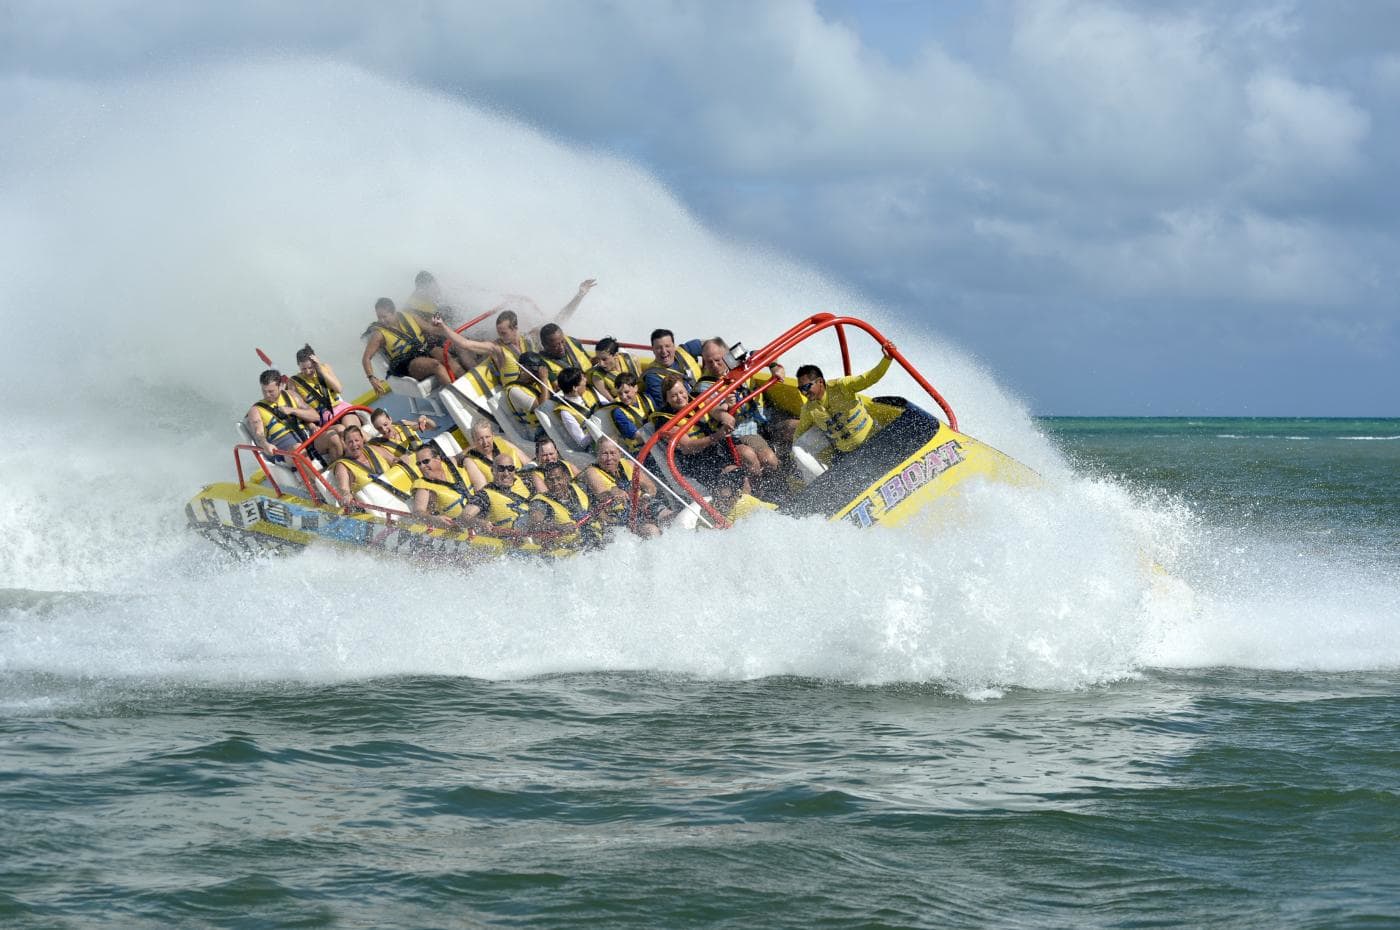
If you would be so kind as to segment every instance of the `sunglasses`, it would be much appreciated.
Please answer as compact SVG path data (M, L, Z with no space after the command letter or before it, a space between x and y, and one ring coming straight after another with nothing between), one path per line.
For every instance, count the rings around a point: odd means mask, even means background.
M512 464L498 464L493 465L496 470L513 472L516 471L516 466Z
M434 460L430 458L424 458L422 459L417 459L416 462L420 467L424 467L429 464Z
M797 386L800 393L804 395L804 396L810 393L816 386L816 381L805 383Z

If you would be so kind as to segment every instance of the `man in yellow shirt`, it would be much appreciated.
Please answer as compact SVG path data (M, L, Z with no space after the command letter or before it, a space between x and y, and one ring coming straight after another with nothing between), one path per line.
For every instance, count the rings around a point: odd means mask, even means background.
M805 399L794 436L800 436L809 428L816 427L826 435L838 452L847 453L859 448L873 433L875 422L868 406L871 402L857 393L880 381L892 362L893 343L882 345L884 356L874 368L862 374L827 381L818 367L810 364L801 366L797 372L798 389Z

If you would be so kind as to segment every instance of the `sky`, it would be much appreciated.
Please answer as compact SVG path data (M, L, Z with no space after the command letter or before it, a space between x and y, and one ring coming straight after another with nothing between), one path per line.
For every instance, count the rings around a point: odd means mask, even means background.
M0 0L0 80L96 84L266 55L329 59L505 113L568 144L630 160L668 186L687 208L718 234L805 262L973 353L1038 414L1400 416L1400 197L1395 184L1400 155L1400 0L1331 3L1038 0L1034 2L798 0L638 0L634 2L237 2L206 4L159 0L60 3Z

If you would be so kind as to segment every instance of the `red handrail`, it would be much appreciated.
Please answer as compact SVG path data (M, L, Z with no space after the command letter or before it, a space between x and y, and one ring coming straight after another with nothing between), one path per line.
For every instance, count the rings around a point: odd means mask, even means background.
M315 440L336 424L347 414L363 412L366 416L366 423L372 415L372 409L363 405L350 405L341 410L314 431L311 435L296 446L293 450L299 453L312 446Z
M493 311L487 311L455 328L455 332L461 334L471 327L483 321L490 316ZM443 363L450 376L451 368L450 360L451 356L450 345L448 342L444 342L442 347L443 351Z
M945 414L952 429L958 428L956 415L943 397L908 361L901 352L872 325L858 318L819 313L799 322L768 344L750 354L739 368L734 369L692 400L657 429L637 454L638 461L645 461L654 447L661 441L666 441L666 462L675 481L710 515L726 527L730 523L705 500L676 466L675 455L679 440L699 418L706 416L739 386L796 346L826 329L836 327L846 373L850 374L849 352L843 327L849 325L863 330L925 390ZM640 490L635 482L631 494L633 529L638 521L637 506Z

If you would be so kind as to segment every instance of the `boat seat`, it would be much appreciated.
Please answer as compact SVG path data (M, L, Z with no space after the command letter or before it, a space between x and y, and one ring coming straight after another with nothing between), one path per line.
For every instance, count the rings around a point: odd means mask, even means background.
M371 481L354 495L359 502L383 508L406 512L411 510L411 493L412 477L402 465L395 465L380 476L381 482ZM402 497L390 490L386 485L391 486L403 495Z
M383 358L382 353L377 353L371 361L371 365L377 376L383 380L389 385L391 392L412 397L429 397L434 389L434 380L430 378L422 381L407 376L401 377L392 377L388 375L387 364Z
M830 440L819 430L814 428L808 430L794 442L792 449L793 472L805 484L809 484L827 471L827 466L823 464L817 455L831 447Z
M578 449L563 427L555 410L556 405L554 401L547 399L536 412L542 428L554 442L562 458L580 470L593 463L593 452Z

